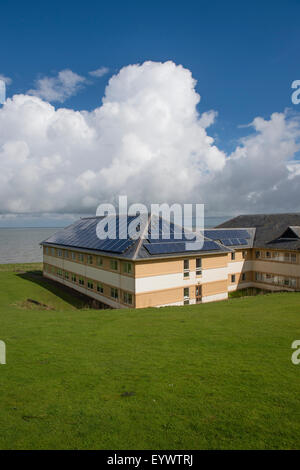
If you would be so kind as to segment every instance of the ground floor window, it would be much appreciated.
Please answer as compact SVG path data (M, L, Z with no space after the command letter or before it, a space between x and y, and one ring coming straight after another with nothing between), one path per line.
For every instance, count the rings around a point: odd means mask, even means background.
M236 277L234 273L232 276L231 274L231 283L235 283L236 281Z
M190 293L189 292L189 287L185 287L187 288L184 288L184 302L185 306L187 304L189 304Z
M71 280L73 281L71 282L76 282L76 275L72 274Z
M103 293L103 285L99 283L97 283L97 292L102 293Z
M132 294L128 292L124 292L123 295L123 297L124 303L132 305L133 301L132 300Z
M118 289L116 288L111 288L111 297L115 299L118 299Z
M80 277L78 283L79 281L79 285L83 286L84 284L84 279Z
M90 280L88 280L87 285L88 288L93 290L94 286L93 287L93 282Z
M201 302L202 298L202 287L201 285L197 285L195 290L196 294L196 300L197 304L199 302Z

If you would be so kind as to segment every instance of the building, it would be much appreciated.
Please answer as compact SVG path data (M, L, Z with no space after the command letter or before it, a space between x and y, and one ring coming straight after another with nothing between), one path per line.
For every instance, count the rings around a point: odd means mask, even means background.
M228 299L228 292L248 287L256 287L269 290L300 290L300 214L277 214L273 215L243 215L230 220L214 229L205 229L204 234L205 239L202 249L186 250L185 240L177 240L178 226L171 225L171 233L168 239L151 239L150 233L151 217L146 228L146 238L134 240L130 238L111 240L101 240L97 237L96 228L100 218L96 217L83 218L65 229L59 231L43 242L43 273L45 277L55 280L113 308L139 308L157 306L193 304ZM125 222L125 218L117 217L117 234ZM158 224L160 233L164 233L162 218ZM127 226L133 219L128 217Z

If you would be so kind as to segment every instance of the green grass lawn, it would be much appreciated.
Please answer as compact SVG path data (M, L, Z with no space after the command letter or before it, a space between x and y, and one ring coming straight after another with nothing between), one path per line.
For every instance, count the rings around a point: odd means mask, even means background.
M204 305L136 310L93 310L85 307L84 301L41 277L39 273L24 272L40 266L0 266L0 338L7 344L7 365L0 365L0 449L273 449L282 448L295 449L300 447L300 367L291 363L291 343L300 337L300 293L284 293L237 299ZM40 307L27 301L28 297L49 307Z

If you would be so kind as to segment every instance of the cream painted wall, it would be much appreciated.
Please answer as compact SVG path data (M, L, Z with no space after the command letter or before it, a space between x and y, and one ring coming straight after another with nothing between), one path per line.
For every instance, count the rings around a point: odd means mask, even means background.
M228 294L227 292L225 293L215 294L213 295L202 297L202 303L213 302L213 301L224 300L228 298Z

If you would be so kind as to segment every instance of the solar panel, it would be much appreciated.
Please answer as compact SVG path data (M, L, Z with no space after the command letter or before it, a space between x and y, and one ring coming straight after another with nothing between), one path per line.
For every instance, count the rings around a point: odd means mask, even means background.
M199 244L195 241L195 249L193 250L191 241L188 245L188 251L185 242L158 243L144 243L144 246L150 254L154 255L157 254L182 253L183 252L188 253L189 251L220 251L220 246L215 243L216 242L210 241L204 241L202 249L199 249Z
M70 226L57 232L45 240L46 243L82 248L118 253L122 253L135 243L135 240L127 239L118 239L119 230L125 227L126 230L126 218L122 216L116 219L116 239L102 239L98 238L96 231L98 223L102 219L98 217L86 219L81 219ZM127 227L131 221L135 217L128 217L127 222Z
M221 243L226 246L232 246L232 243L230 239L224 239L220 241L222 242Z
M248 241L245 239L239 239L239 244L242 245L248 245Z
M249 239L250 238L250 234L247 230L239 229L226 229L228 230L220 229L211 230L207 229L209 230L204 230L204 234L205 236L214 240L237 238Z

